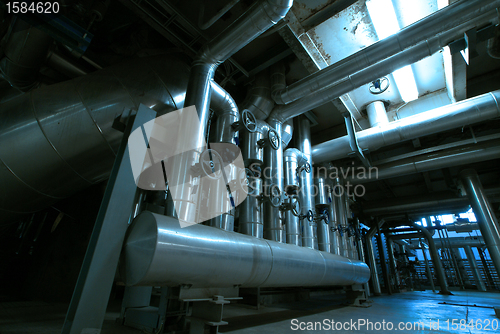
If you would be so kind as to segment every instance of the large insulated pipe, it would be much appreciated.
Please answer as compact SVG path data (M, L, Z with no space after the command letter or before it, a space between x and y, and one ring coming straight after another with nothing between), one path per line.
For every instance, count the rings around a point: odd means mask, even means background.
M374 237L378 229L385 223L382 219L381 221L377 223L377 226L370 229L365 236L365 240L367 252L367 257L369 262L369 266L371 271L371 276L373 291L374 295L381 296L381 289L379 277L377 271L377 267L375 255L372 238Z
M313 187L313 176L311 150L311 142L310 121L305 117L299 117L296 122L297 149L302 152L307 159L309 170L305 169L302 170L299 175L301 188L299 192L299 197L301 205L301 213L303 217L309 217L314 216L315 212L315 206L314 199L312 195ZM308 218L304 218L302 221L303 226L302 235L302 246L305 247L317 249L317 236L315 232L315 223Z
M479 269L473 252L471 248L471 246L465 246L464 249L465 252L467 257L467 260L471 269L477 289L482 292L486 292L487 291L486 286L479 271Z
M216 114L217 118L215 133L214 143L238 144L236 138L238 133L232 125L240 120L240 114L236 103L229 93L228 93L219 85L211 80L211 98L210 105ZM234 231L234 221L235 209L231 207L231 202L225 197L220 194L227 194L226 185L220 182L215 182L215 187L208 187L207 192L206 197L210 203L210 210L217 210L210 215L216 218L211 218L209 224L214 227L220 228L231 231ZM228 183L234 181L238 176L232 173L226 175ZM204 181L210 181L210 179L205 179ZM233 167L232 171L237 172Z
M491 258L497 273L500 273L500 226L498 222L493 209L486 195L478 175L476 171L472 169L466 169L461 172L460 176L470 201L482 235L485 241Z
M274 107L274 102L271 96L271 82L270 75L268 70L263 70L255 75L255 77L253 81L245 99L241 105L241 110L245 109L249 110L254 114L257 119L261 120L265 120Z
M248 184L248 197L239 205L239 233L241 233L259 238L263 238L263 211L261 198L262 192L262 182L261 178L255 176L250 170L247 174Z
M284 174L285 178L284 185L284 190L290 199L288 201L290 206L294 205L295 201L298 200L298 195L300 188L299 174L301 169L308 163L307 158L304 154L297 149L287 149L284 153ZM293 213L293 209L286 212L286 243L297 245L302 245L299 217ZM300 200L299 202L299 211L300 209Z
M388 125L389 121L386 111L385 105L383 101L374 101L368 105L366 109L370 127L375 127Z
M0 69L5 79L9 82L11 86L22 91L29 91L37 85L38 73L46 59L48 51L53 41L51 37L37 28L32 26L16 16L13 19L12 24L7 34L8 36L5 46L3 49L5 56L0 62Z
M413 157L400 160L372 168L373 173L369 172L367 177L350 179L349 182L356 184L371 182L390 178L419 173L456 166L470 164L500 158L500 140L492 140L490 141L468 145L420 155Z
M0 105L2 121L0 135L0 178L2 185L0 189L0 219L4 221L23 213L35 212L82 189L107 179L115 159L115 154L122 139L122 133L112 127L114 120L125 111L138 108L141 103L152 108L160 114L182 108L189 70L189 66L178 57L157 57L140 59L120 64L65 82L39 88L10 100Z
M327 184L326 175L314 177L314 188L313 193L315 193L315 205L316 211L318 216L316 220L317 222L317 229L318 249L322 251L331 252L331 247L329 227L329 220L330 220L328 208L329 204L330 186Z
M329 87L325 88L293 102L287 105L281 105L275 108L270 114L269 118L277 118L284 122L289 119L297 116L331 101L364 85L405 66L410 65L418 61L439 51L450 42L461 37L465 31L475 27L480 24L489 20L497 20L496 14L491 12L475 20L454 28L428 40L422 42L397 54L371 66L347 76Z
M429 247L429 250L439 284L441 288L440 294L450 295L452 293L448 289L448 287L440 257L439 256L438 251L431 234L426 228L411 221L411 226L418 230L422 232L426 240Z
M186 186L171 188L172 199L176 205L177 213L180 220L189 223L194 223L197 209L196 203L186 200L192 196L194 184L191 183L192 174L188 167L187 171L185 166L192 166L198 162L199 155L205 146L205 137L210 113L209 108L211 93L211 84L218 66L234 54L284 17L292 5L292 0L263 0L255 3L239 18L222 32L202 47L192 65L186 95L185 106L195 106L200 123L198 128L191 132L187 141L180 140L178 144L178 152L185 152L176 156L170 164L173 170L184 171L170 176L169 181L173 184ZM180 128L191 128L190 120L186 117L181 121Z
M181 228L177 219L147 212L143 212L134 222L129 231L122 255L121 268L122 278L127 286L137 285L170 286L188 285L194 288L241 287L282 287L343 286L366 283L370 276L370 271L366 264L333 254L257 238L237 233L216 229L199 224Z
M284 183L283 168L283 146L281 142L280 135L282 128L282 124L278 122L270 122L266 140L267 144L264 150L264 167L262 175L263 181L263 192L265 197L264 204L264 238L275 241L284 242L283 237L283 226L282 226L280 206L282 203L283 181Z
M456 27L481 15L494 10L500 6L500 1L468 0L456 2L438 11L403 29L399 32L368 47L297 82L274 94L273 97L278 104L287 104L337 82L345 77L362 70L381 61L405 50L442 32Z
M356 133L360 149L374 151L382 147L440 132L453 129L499 117L500 113L499 101L500 97L500 90L499 90L459 102L395 121L381 128L372 128ZM312 152L315 163L345 158L351 151L348 135L314 146Z

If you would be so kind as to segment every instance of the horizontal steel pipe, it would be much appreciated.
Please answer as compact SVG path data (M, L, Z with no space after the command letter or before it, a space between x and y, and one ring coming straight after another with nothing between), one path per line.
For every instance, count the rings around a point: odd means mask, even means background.
M198 224L185 228L181 228L177 219L143 211L135 220L129 231L122 255L121 268L121 276L127 286L138 285L169 286L188 285L201 288L210 287L280 287L343 286L367 283L371 272L365 263L349 259L333 254L257 238L233 232L221 230Z
M382 147L408 140L412 140L416 138L492 119L500 116L500 109L499 105L500 94L500 90L492 92L449 105L435 109L396 121L392 122L385 126L378 128L372 128L356 133L360 149L374 151ZM344 158L351 152L348 136L344 136L326 142L313 147L312 152L314 162L316 163Z
M334 84L293 102L287 105L281 105L275 108L271 113L268 119L277 119L283 122L287 120L303 114L310 110L325 104L370 82L387 75L399 69L417 62L439 51L451 42L462 37L464 32L476 27L484 22L495 21L498 19L495 12L492 11L474 20L445 32L430 39L422 42L395 55L343 78Z
M370 46L295 83L273 94L273 97L278 104L287 104L317 91L335 83L347 76L359 71L403 51L412 46L442 32L460 25L500 6L500 1L464 0L452 4L403 29L399 32Z

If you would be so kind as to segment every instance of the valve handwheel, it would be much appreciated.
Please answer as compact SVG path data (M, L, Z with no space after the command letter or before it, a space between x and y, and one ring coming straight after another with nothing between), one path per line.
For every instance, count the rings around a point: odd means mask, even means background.
M280 145L280 137L278 133L274 129L270 129L268 132L268 139L270 144L272 148L276 150L279 149Z
M217 151L211 149L207 149L201 153L199 161L202 170L204 175L212 179L216 179L220 178L222 174L223 162L222 158Z
M300 217L301 208L300 207L300 203L298 197L295 196L291 198L290 203L293 216Z
M281 192L278 185L274 184L270 187L270 192L269 199L273 207L278 207L280 206L282 201Z
M256 131L257 127L257 121L255 117L251 111L245 109L242 113L241 116L241 117L243 124L248 132L252 133Z

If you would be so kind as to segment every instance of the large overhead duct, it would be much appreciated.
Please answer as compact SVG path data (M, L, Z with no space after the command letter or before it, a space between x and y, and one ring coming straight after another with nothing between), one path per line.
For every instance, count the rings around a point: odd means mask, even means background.
M19 214L37 211L90 185L95 184L107 179L114 161L116 152L122 139L122 133L112 127L114 120L125 111L138 108L141 103L155 110L160 114L183 107L184 97L189 69L188 65L178 58L172 57L166 58L162 56L142 59L120 64L65 82L40 88L10 100L0 105L1 115L3 120L0 133L0 211L3 222Z
M37 28L30 25L18 17L14 17L10 28L7 34L8 38L3 49L5 56L0 62L0 69L5 79L9 82L11 86L22 91L29 91L37 85L38 73L46 59L49 48L53 41L47 34Z
M374 151L382 147L408 140L476 123L495 118L500 117L500 109L499 104L500 94L500 90L499 90L456 103L435 109L390 123L383 127L372 128L356 133L357 139L360 149ZM312 151L313 159L315 163L346 158L351 152L348 135L314 146Z
M276 242L214 228L199 224L181 228L178 221L173 218L145 212L137 217L130 230L125 244L121 266L122 277L128 286L135 285L170 286L189 285L194 288L219 287L280 287L343 286L366 283L370 276L370 270L363 262L349 259L333 254Z
M441 50L445 46L451 42L462 37L464 32L476 27L480 24L490 21L496 21L498 18L495 12L491 12L466 23L455 27L434 37L423 41L405 50L375 64L358 71L353 71L334 84L322 90L318 90L311 94L293 102L287 105L281 105L275 108L270 114L269 119L278 119L283 122L329 102L361 86L393 72L405 66L410 65Z
M273 97L278 104L287 104L331 85L354 73L362 70L383 60L403 51L444 31L449 30L488 12L500 7L500 1L470 0L456 2L403 29L399 32L366 48L299 81L283 89L273 93Z
M491 141L430 153L424 154L414 157L379 166L372 167L372 172L368 173L368 177L354 178L348 180L353 183L359 184L397 177L407 175L425 172L449 167L475 163L500 158L500 140L493 140Z

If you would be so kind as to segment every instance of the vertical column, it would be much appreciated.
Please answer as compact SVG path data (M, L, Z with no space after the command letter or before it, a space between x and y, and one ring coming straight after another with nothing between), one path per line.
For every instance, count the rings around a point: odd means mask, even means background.
M297 118L296 134L297 136L297 147L305 156L310 167L311 167L309 173L305 170L301 172L300 177L301 188L299 192L299 197L301 205L301 214L306 216L311 214L309 212L315 213L315 202L312 196L313 180L311 145L310 122L304 115ZM315 223L303 218L302 246L315 249L318 249L318 244L315 229Z
M472 250L470 246L465 246L464 249L465 252L476 284L477 289L482 292L486 292L487 290L485 284L479 271L475 257Z
M477 219L479 228L484 239L497 273L500 275L500 227L493 211L492 207L487 198L477 173L474 169L465 169L460 174L461 178L474 212Z

